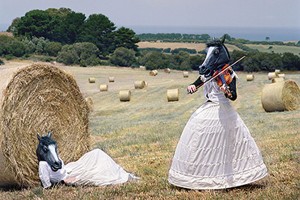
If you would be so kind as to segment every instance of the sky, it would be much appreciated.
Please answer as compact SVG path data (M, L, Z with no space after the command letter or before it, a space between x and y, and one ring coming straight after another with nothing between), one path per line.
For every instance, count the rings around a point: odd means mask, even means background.
M300 27L300 0L207 0L116 0L26 0L0 0L0 24L10 25L14 18L24 16L26 12L35 9L44 10L48 8L57 8L64 7L69 8L74 11L83 13L87 17L91 14L95 14L100 13L106 16L117 26L185 26L189 27L194 26L200 26L249 27Z
M206 33L214 37L220 37L225 33L237 38L242 38L252 40L263 40L267 36L276 41L298 41L300 38L300 0L26 0L0 0L0 31L5 31L15 18L24 16L29 11L36 9L45 10L49 8L70 8L71 10L85 14L86 18L92 14L102 14L109 18L109 20L115 24L117 28L124 26L124 27L133 29L137 34L144 33L177 33L200 34Z

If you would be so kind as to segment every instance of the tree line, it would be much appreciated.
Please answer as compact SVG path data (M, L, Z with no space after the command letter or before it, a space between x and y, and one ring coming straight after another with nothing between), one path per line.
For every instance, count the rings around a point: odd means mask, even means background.
M138 67L142 65L149 69L159 69L168 68L182 70L197 70L199 65L203 62L205 55L204 51L197 52L196 50L184 48L172 49L168 48L164 49L151 48L141 49L137 48L137 43L141 40L157 40L205 42L212 38L207 34L144 34L136 35L134 31L125 27L118 28L105 16L101 14L93 14L86 18L84 14L75 12L67 8L63 8L57 9L52 8L45 10L33 10L26 13L25 16L15 19L7 30L13 33L14 37L4 35L0 35L0 56L9 59L16 57L21 57L27 59L37 59L43 61L57 61L69 65L91 66L100 65L112 65L128 67ZM274 53L261 53L246 46L247 40L233 38L227 35L228 43L233 43L244 51L237 51L235 50L231 53L233 62L246 54L247 58L234 67L236 70L253 71L270 71L275 69L290 70L300 70L300 60L299 56L289 53L278 54ZM0 59L0 64L4 63Z

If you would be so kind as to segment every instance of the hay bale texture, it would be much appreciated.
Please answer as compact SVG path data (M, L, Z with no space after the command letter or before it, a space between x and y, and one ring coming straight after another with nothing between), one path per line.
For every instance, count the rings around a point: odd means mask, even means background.
M97 80L93 77L91 77L88 79L89 83L95 83L96 81Z
M168 89L167 92L167 98L168 102L177 101L179 101L179 90L178 88L176 89Z
M156 76L158 73L158 71L156 70L151 70L149 73L150 76Z
M131 91L129 90L122 90L120 91L119 92L119 98L121 102L125 102L130 101L131 97Z
M183 77L186 78L190 77L189 76L189 72L185 71L183 73Z
M84 153L89 150L88 118L89 108L79 89L73 77L56 67L42 64L34 64L20 68L11 68L1 70L0 88L0 168L0 185L10 185L31 186L39 184L38 169L38 164L35 151L38 143L37 137L37 133L43 134L49 131L53 131L53 137L57 142L60 155L65 163L76 160Z
M300 104L300 90L298 86L295 81L290 80L286 80L288 81L281 81L265 85L262 91L261 101L263 107L266 112L281 111L289 111L298 109Z
M101 84L99 87L99 88L101 92L108 91L108 85L106 84Z
M145 88L146 84L146 82L144 81L135 81L134 84L135 89L141 89Z
M254 79L254 75L252 74L250 74L246 76L246 80L249 81L253 81Z

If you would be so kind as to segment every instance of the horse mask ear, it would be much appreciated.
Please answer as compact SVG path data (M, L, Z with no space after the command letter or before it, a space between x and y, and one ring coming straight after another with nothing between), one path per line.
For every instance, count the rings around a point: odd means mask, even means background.
M41 139L41 135L40 137L39 133L37 133L37 137L40 142Z
M52 134L53 133L49 131L47 137L51 138Z
M222 37L221 43L224 44L226 38L226 34L224 34L223 39Z

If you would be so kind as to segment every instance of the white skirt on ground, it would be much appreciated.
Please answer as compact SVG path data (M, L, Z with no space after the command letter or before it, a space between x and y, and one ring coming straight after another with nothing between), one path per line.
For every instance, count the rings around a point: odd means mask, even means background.
M229 103L219 103L207 102L195 111L187 123L184 129L176 149L169 172L169 176L168 181L175 186L192 189L221 189L234 187L244 185L259 180L267 175L267 170L259 150L248 129L238 114Z
M119 184L124 183L130 180L137 179L134 175L127 172L110 157L106 153L99 149L95 149L83 155L80 159L75 162L71 162L66 165L65 166L67 173L67 177L74 177L75 179L71 184L78 185L88 185L101 186L115 184Z

